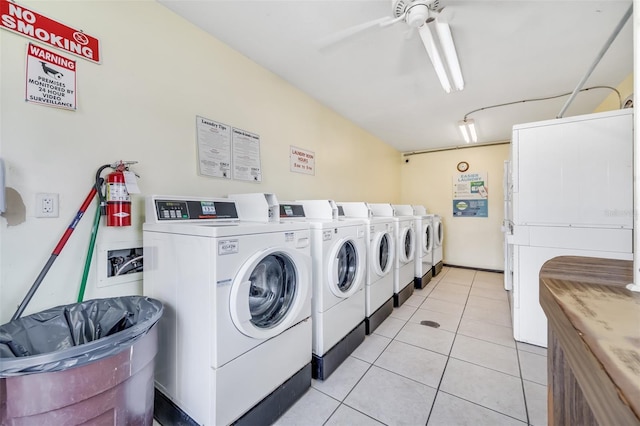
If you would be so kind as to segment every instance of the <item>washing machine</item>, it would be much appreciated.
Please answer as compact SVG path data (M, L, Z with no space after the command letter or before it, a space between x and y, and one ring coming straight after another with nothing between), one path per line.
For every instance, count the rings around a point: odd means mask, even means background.
M144 294L162 301L166 309L159 323L159 337L155 376L156 385L155 412L161 424L177 424L187 416L194 423L212 425L272 423L308 389L311 383L311 278L310 237L307 224L244 222L239 220L235 202L229 199L164 196L153 195L146 198L146 220L143 226L145 265L143 276Z
M366 252L365 223L360 219L338 220L336 203L332 200L302 200L293 202L280 202L281 221L289 221L306 220L310 228L313 287L312 302L313 337L312 341L313 361L313 378L324 381L364 340L366 334L365 313Z
M425 206L400 205L392 204L395 214L401 216L413 216L415 223L415 234L416 236L414 262L415 266L414 281L414 287L418 289L424 288L431 280L432 276L433 254L433 229L431 223L431 218L427 216Z
M434 232L433 251L433 266L432 268L434 277L438 275L441 271L443 267L443 245L444 231L442 219L440 215L434 214L433 217L433 228Z
M339 217L348 218L362 218L365 222L365 240L367 244L367 271L365 283L365 329L367 335L372 333L393 311L394 280L394 269L396 238L393 219L388 217L373 217L367 203L363 202L337 202Z
M429 214L424 206L420 205L412 205L413 212L416 219L416 235L418 235L418 246L416 250L416 265L415 288L424 288L431 280L433 276L433 250L434 238L433 215Z
M413 294L414 288L415 260L415 245L416 241L415 230L415 224L413 215L398 215L391 204L386 203L368 204L372 212L373 216L393 217L396 236L396 253L394 265L394 306L399 307Z

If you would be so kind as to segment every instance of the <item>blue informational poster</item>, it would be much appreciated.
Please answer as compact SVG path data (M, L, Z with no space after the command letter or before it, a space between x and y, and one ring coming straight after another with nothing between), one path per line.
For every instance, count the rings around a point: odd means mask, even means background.
M484 199L478 200L463 200L459 199L453 201L453 217L488 217L488 200Z
M453 177L453 217L488 217L488 191L487 172L480 173L461 173Z

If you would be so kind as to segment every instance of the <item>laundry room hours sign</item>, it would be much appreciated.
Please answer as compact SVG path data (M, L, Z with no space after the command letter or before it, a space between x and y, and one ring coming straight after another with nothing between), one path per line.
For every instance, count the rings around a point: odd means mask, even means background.
M290 171L300 173L306 174L315 175L315 153L311 151L306 150L294 146L290 146Z
M488 181L486 172L478 173L459 173L453 177L453 217L488 217Z

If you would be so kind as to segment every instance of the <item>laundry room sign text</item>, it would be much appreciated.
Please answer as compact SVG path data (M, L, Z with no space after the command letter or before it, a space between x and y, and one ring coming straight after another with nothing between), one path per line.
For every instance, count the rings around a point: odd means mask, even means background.
M260 153L260 136L242 129L233 127L232 130L232 145L233 179L238 180L250 181L258 183L262 182L261 156Z
M290 146L290 171L293 172L306 174L315 175L315 153L304 149L293 146Z
M8 0L0 0L0 27L7 30L18 34L96 63L100 63L100 48L98 39L85 33L81 30L68 26Z
M486 172L481 172L477 173L461 173L453 176L453 217L488 217L488 181Z
M25 101L70 110L76 110L76 61L64 57L29 42L27 49L26 70L26 86Z
M258 183L262 182L262 175L260 151L260 135L233 127L201 116L196 116L196 132L198 156L198 173L204 176L247 181Z
M231 127L222 123L217 122L197 115L196 120L196 130L197 136L199 173L202 175L227 179L231 179Z

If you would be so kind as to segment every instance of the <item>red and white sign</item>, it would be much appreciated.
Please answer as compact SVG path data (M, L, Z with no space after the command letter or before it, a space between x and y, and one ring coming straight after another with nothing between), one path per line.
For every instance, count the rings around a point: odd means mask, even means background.
M73 54L96 63L100 63L100 57L99 40L77 29L68 26L7 0L0 0L0 27Z
M26 101L42 104L48 106L72 110L76 110L76 61L62 56L36 45L29 43L27 48L26 91L25 97Z
M290 171L293 172L306 174L315 175L315 153L304 149L293 146L290 146Z

